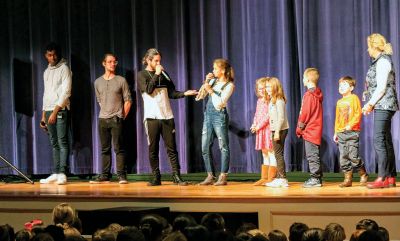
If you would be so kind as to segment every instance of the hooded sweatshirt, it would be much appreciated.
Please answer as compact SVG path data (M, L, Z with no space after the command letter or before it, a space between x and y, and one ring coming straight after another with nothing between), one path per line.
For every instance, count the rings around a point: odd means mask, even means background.
M322 108L323 95L321 89L317 87L306 90L308 91L303 96L302 104L299 115L296 131L297 136L301 137L305 140L317 145L321 144L322 133L323 123L323 106Z
M55 66L48 65L48 66L44 73L44 87L43 104L42 111L54 111L55 106L59 106L63 109L65 108L70 109L70 103L69 98L71 94L72 74L69 68L65 59L61 59Z

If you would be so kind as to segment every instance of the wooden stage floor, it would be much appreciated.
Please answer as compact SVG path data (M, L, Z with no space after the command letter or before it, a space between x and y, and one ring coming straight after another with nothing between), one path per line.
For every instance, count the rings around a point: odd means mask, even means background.
M0 223L9 223L15 226L38 217L51 222L51 212L53 207L61 202L71 203L76 209L87 210L120 207L168 207L171 212L195 212L258 213L259 228L267 232L276 229L280 229L287 233L289 226L294 222L303 222L312 227L324 228L327 223L334 222L341 223L344 227L349 238L356 222L364 218L370 218L375 220L390 231L391 239L400 240L400 187L374 190L359 186L355 182L353 187L345 188L338 188L339 182L326 182L323 187L305 189L300 182L291 182L289 188L273 188L257 186L253 186L251 182L229 182L229 185L220 187L191 185L187 186L179 186L164 181L162 186L148 187L144 181L133 182L123 185L113 182L106 184L90 184L86 181L74 181L66 185L13 183L0 183Z
M177 186L170 182L163 182L163 186L148 187L145 182L131 182L128 184L119 184L115 182L104 184L89 184L89 182L71 182L66 185L44 184L39 184L37 181L35 184L17 183L0 183L0 200L12 199L13 200L37 199L50 200L71 200L84 199L105 200L109 199L120 200L163 199L173 199L199 201L216 201L220 200L227 201L232 200L236 202L239 198L242 202L257 202L270 201L288 202L301 200L311 202L331 201L340 200L372 202L381 201L391 202L392 201L400 201L400 187L380 189L369 189L359 186L355 182L353 187L345 188L338 187L338 183L330 182L324 183L324 187L312 188L303 188L301 182L291 182L289 188L274 188L259 186L254 186L249 182L231 182L226 186L201 186L197 185Z

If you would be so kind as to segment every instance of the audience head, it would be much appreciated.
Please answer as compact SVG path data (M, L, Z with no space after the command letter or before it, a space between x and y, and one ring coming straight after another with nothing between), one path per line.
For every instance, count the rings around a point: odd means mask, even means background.
M289 229L289 241L301 241L304 232L310 228L305 224L303 223L298 223L296 222L292 224Z
M7 225L1 225L0 228L0 240L3 241L14 241L14 230L10 225L6 224Z
M390 239L389 233L387 229L383 227L380 226L378 229L378 234L381 236L382 240L383 241L389 241Z
M48 225L45 229L44 227L44 232L45 232L51 235L54 240L56 241L60 240L64 240L65 238L64 229L61 227L54 225Z
M358 241L382 241L382 238L378 232L378 231L371 229L370 230L366 230L359 235Z
M115 233L112 231L105 229L99 229L101 230L97 230L92 236L92 241L115 241L116 239L116 233Z
M54 207L52 215L53 222L55 225L60 224L64 226L65 225L72 226L73 223L76 216L75 211L68 203L62 203Z
M163 240L164 241L187 241L187 238L179 231L175 231L171 233L166 236Z
M83 229L82 231L82 223L79 217L75 216L71 225L71 227L77 228L76 229L80 232L78 233L82 233Z
M184 229L189 226L193 226L197 225L197 223L194 218L190 215L186 214L180 214L174 219L173 224L173 231L179 231L183 232Z
M237 239L235 240L242 241L249 241L253 236L250 234L246 232L240 232L242 233L237 233L235 237Z
M268 237L269 241L287 241L287 237L286 236L282 231L278 230L271 230L273 231L269 232Z
M379 226L378 225L374 220L370 219L361 219L356 225L356 229L373 230L378 231Z
M32 237L30 232L26 230L18 230L20 231L16 232L15 237L15 241L30 241L30 240ZM1 238L0 240L2 240Z
M257 229L257 226L255 224L251 223L242 223L242 224L236 231L236 235L240 234L241 233L246 233L250 230Z
M254 236L249 240L252 241L269 241L268 238L261 234L258 234Z
M201 221L201 225L205 226L209 231L211 233L215 231L222 230L226 229L225 228L225 223L224 219L221 214L215 213L208 213L203 216Z
M186 237L188 241L200 241L209 240L210 236L210 234L209 230L205 227L201 225L196 225L196 226L189 227L191 226L185 228L184 232L183 232Z
M359 229L355 231L354 231L351 236L349 240L352 241L358 241L359 237L365 230L363 229Z
M160 240L162 237L164 227L163 222L164 220L161 219L159 215L152 214L150 215L146 215L141 219L140 224L140 229L144 235L146 240L147 241L153 241Z
M145 238L141 231L136 227L132 226L131 226L123 228L117 235L116 241L145 241Z
M324 231L324 237L326 241L342 241L346 239L345 231L343 227L339 224L335 223L331 223L327 225Z
M54 239L53 238L49 233L48 233L40 233L36 235L32 238L32 241L59 241ZM63 239L58 239L61 240L65 240Z
M228 231L224 230L217 230L211 233L211 240L214 241L234 241L234 237L232 233Z
M109 224L106 228L106 230L108 230L112 232L117 234L119 232L124 229L124 227L117 223L113 223Z
M324 241L324 233L322 229L318 228L310 228L304 232L302 237L302 241Z

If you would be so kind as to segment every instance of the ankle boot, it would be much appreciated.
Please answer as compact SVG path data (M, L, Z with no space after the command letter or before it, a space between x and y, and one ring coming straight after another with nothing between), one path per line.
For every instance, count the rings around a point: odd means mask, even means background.
M149 181L147 185L150 186L160 186L161 184L161 176L159 168L156 168L156 169L152 171L153 175L152 179Z
M227 173L220 173L218 180L215 184L214 182L214 186L222 186L227 185Z
M268 182L268 173L269 165L262 165L261 168L261 176L260 180L259 180L252 185L256 186L261 186L266 185L264 184Z
M277 167L275 166L269 166L268 173L268 178L267 182L271 182L272 181L276 178L277 174Z
M367 185L368 179L368 175L366 171L364 166L359 169L358 173L360 177L360 186L363 186Z
M185 181L181 178L180 173L181 172L174 172L172 175L173 183L174 183L181 186L187 186L188 184L189 183Z
M352 171L348 171L344 173L344 180L340 185L339 183L339 187L351 187L352 185L352 181L353 173Z
M213 185L215 181L216 177L212 174L214 173L209 172L207 176L203 182L199 183L199 185Z

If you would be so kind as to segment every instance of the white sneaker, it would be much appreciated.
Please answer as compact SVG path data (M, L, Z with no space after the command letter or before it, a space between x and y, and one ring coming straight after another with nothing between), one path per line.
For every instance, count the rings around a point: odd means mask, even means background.
M65 185L67 182L67 178L65 174L64 173L60 173L59 175L58 173L58 178L56 182L56 184L61 185Z
M265 184L268 187L272 187L276 188L283 187L289 187L287 179L283 178L275 178L274 180L270 182Z
M58 174L53 174L51 175L45 179L40 179L40 184L46 184L55 183L58 179Z

